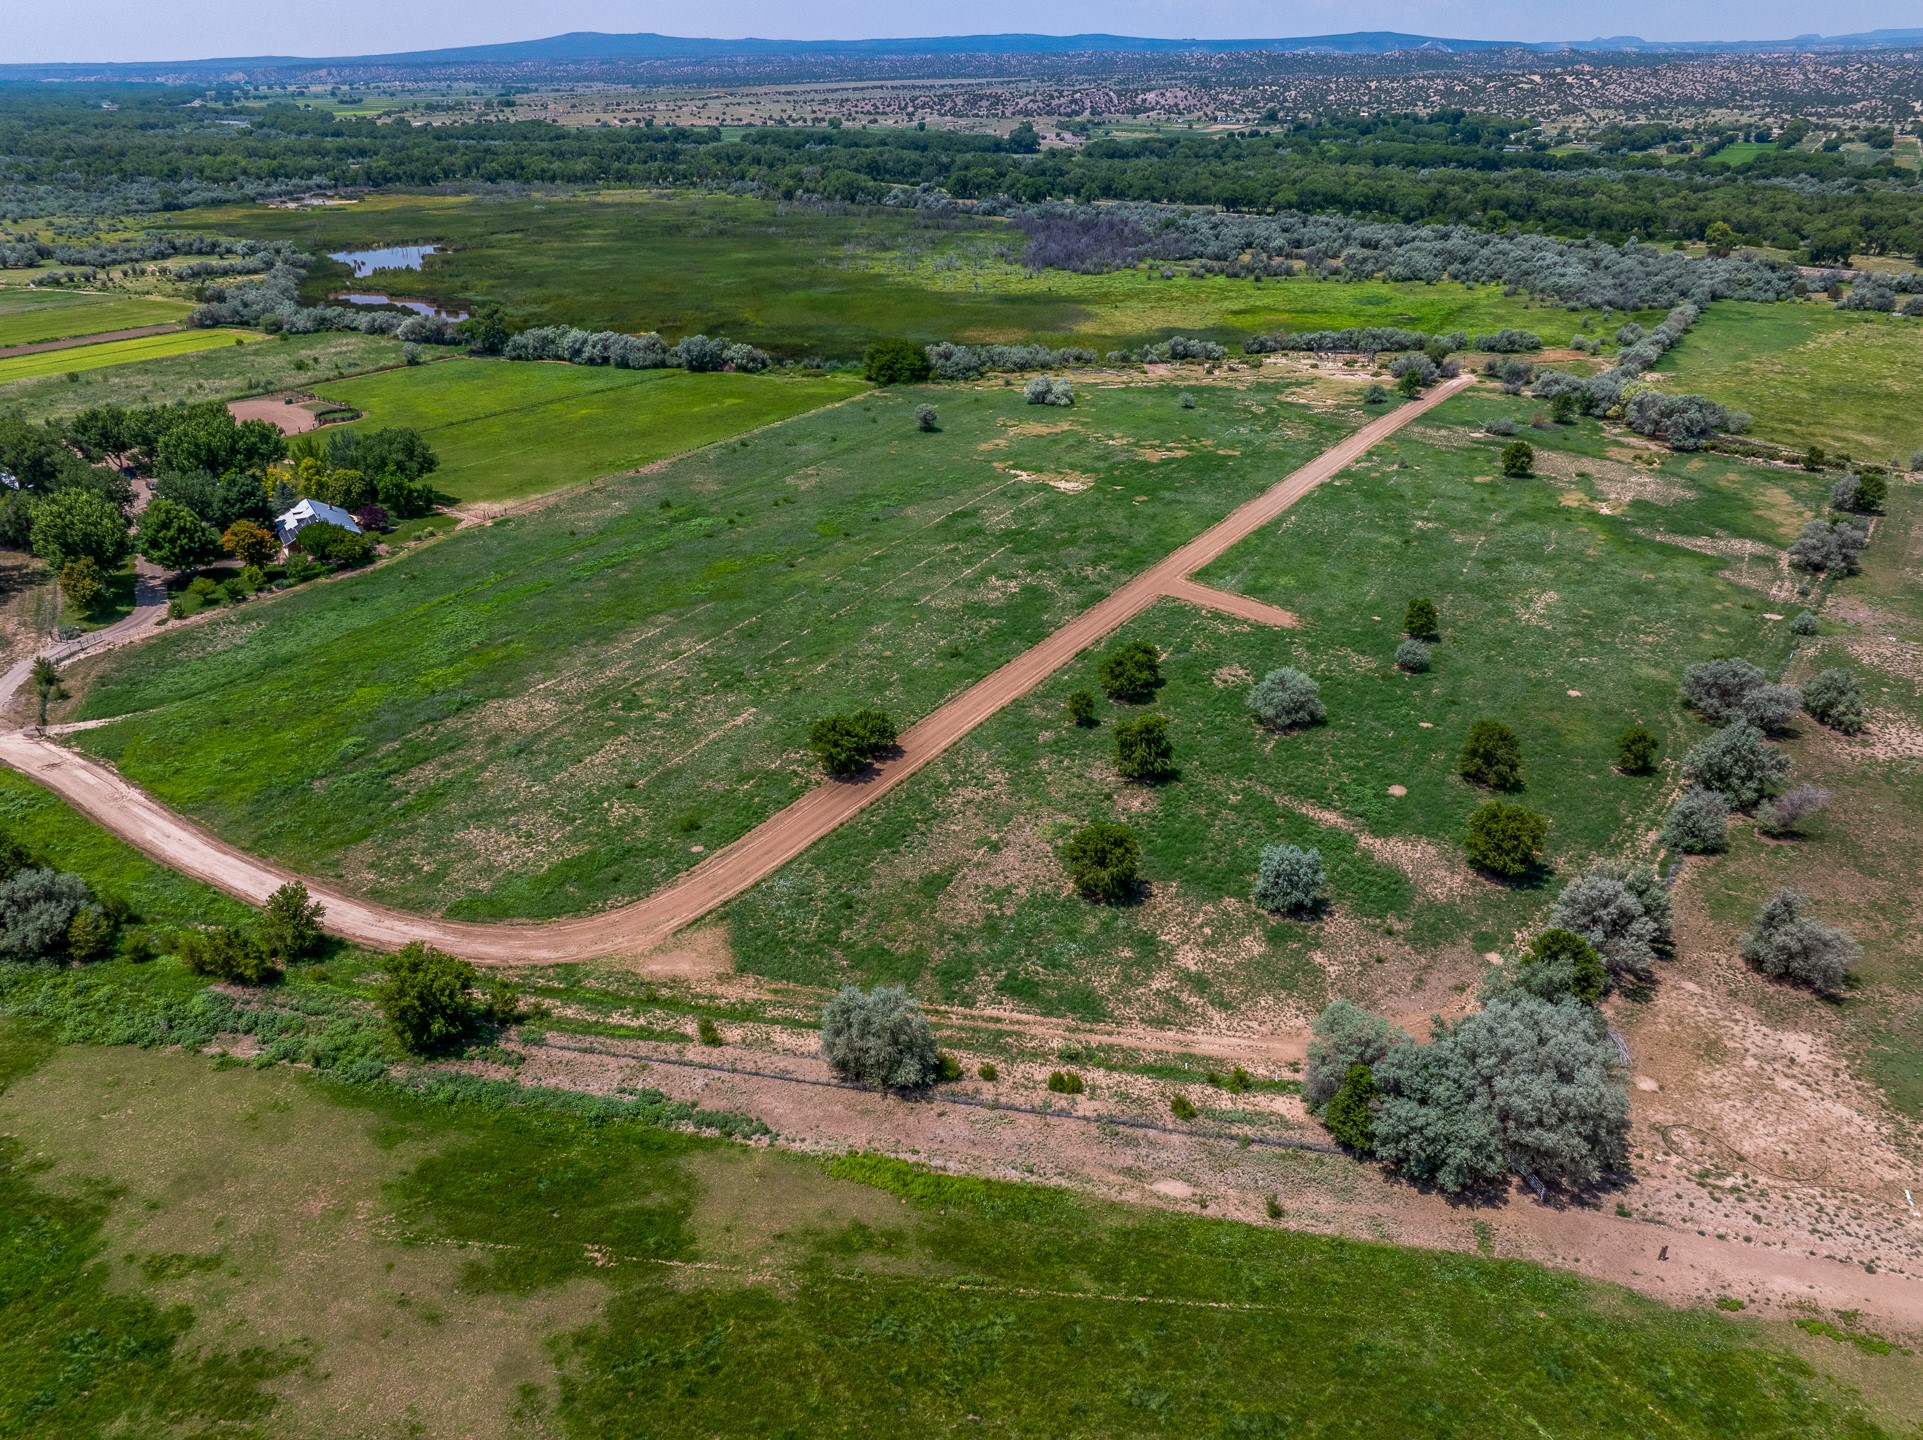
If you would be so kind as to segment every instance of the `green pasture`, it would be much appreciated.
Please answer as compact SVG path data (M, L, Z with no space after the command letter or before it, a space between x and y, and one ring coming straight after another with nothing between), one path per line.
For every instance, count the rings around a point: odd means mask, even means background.
M17 381L120 366L224 347L234 347L258 342L265 338L255 333L215 329L178 332L93 344L0 359L0 388Z
M1026 405L1015 386L877 393L458 534L345 584L311 587L102 658L84 684L87 717L126 717L79 738L140 783L242 846L405 907L477 918L540 917L587 911L645 894L821 780L803 744L808 727L826 711L878 703L906 724L988 672L1351 429L1362 417L1353 402L1294 403L1313 386L1215 386L1205 407L1182 410L1176 386L1083 386L1072 410ZM925 400L940 407L940 431L918 433L912 411Z
M1908 461L1911 451L1923 446L1923 321L1861 311L1838 311L1825 301L1766 305L1724 301L1712 305L1683 341L1660 360L1658 370L1665 388L1698 392L1753 415L1755 436L1800 447L1814 443L1868 462Z
M214 332L225 338L213 347L120 364L95 371L80 371L76 380L68 381L64 371L0 383L0 407L36 419L59 417L99 404L134 406L233 398L315 386L319 381L402 364L402 345L390 337L343 333L277 336L271 344L234 345L228 332ZM50 354L70 357L79 351L62 351Z
M1564 344L1586 317L1600 334L1600 314L1534 306L1493 286L1190 279L1178 264L1175 279L1161 280L1161 265L1114 274L1030 273L1017 262L1026 237L999 221L933 222L912 212L881 210L836 214L738 197L615 195L551 201L497 201L458 197L382 196L337 209L294 212L232 207L169 217L172 224L293 241L314 254L400 243L441 243L452 249L426 258L423 272L386 272L378 279L403 293L461 305L497 302L521 322L662 333L672 339L699 331L752 341L786 356L856 357L872 340L893 335L978 342L1040 340L1107 351L1185 332L1237 343L1253 331L1378 325L1486 331L1512 324ZM346 267L326 265L312 273L313 299L346 283Z
M1775 557L1826 492L1827 480L1680 454L1643 466L1591 424L1525 432L1540 454L1537 479L1501 479L1497 439L1478 430L1491 414L1529 418L1532 404L1473 392L1433 412L1231 552L1198 578L1294 611L1301 627L1273 630L1163 602L1116 638L1145 638L1165 652L1165 686L1142 706L1101 705L1098 728L1075 728L1064 707L1072 689L1099 690L1093 653L985 724L940 760L728 908L731 938L741 968L814 984L888 980L949 1001L1007 1000L1055 1014L1174 1023L1290 998L1312 1011L1330 994L1413 987L1430 966L1490 950L1511 953L1562 880L1599 854L1646 854L1686 749L1707 731L1682 711L1677 680L1687 662L1734 652L1774 667L1788 654L1794 597L1767 591L1782 575ZM1459 858L1465 820L1486 795L1452 774L1468 726L1483 717L1505 720L1522 736L1527 785L1517 798L1551 817L1548 883L1509 888L1474 877ZM1138 830L1148 891L1137 904L1097 907L1075 895L1058 858L1062 842L1083 824L1121 820ZM1262 846L1278 843L1320 847L1331 875L1331 912L1321 921L1268 920L1247 901ZM1328 723L1295 734L1264 733L1245 706L1250 683L1281 664L1306 670L1320 685ZM1179 774L1158 786L1121 783L1114 771L1114 722L1150 708L1169 717ZM1408 599L1434 599L1445 632L1427 674L1405 675L1392 666ZM1613 771L1615 735L1635 720L1664 738L1664 768L1654 777L1628 778ZM1756 549L1747 560L1692 551L1661 536Z
M560 364L457 359L340 381L320 387L323 397L364 411L367 427L411 426L428 438L442 461L433 478L436 489L464 502L499 502L521 499L636 467L847 398L864 387L850 375L762 375L621 369Z
M52 1045L17 1024L0 1031L4 1274L12 1304L0 1310L0 1424L14 1434L378 1434L510 1436L993 1433L1519 1437L1850 1437L1882 1435L1853 1397L1754 1325L1706 1311L1683 1312L1528 1263L1393 1247L1084 1199L1062 1190L928 1173L897 1161L856 1155L827 1161L559 1111L342 1085L170 1051ZM1288 1202L1302 1177L1351 1162L1266 1151L1239 1163Z
M76 294L60 292L18 291L0 293L0 348L184 321L191 307L186 302L140 296Z

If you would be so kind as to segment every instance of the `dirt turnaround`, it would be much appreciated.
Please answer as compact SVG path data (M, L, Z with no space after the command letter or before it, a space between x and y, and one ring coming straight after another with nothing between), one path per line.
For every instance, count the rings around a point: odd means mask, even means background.
M1363 426L912 726L900 737L898 753L853 779L823 783L643 901L599 915L540 923L471 923L423 917L380 906L308 880L308 890L326 905L325 927L352 942L390 950L417 939L480 964L544 963L646 953L679 930L765 878L932 761L969 732L1161 598L1174 597L1272 624L1290 624L1288 612L1195 584L1190 577L1386 438L1474 382L1462 375ZM102 826L165 863L257 905L294 874L234 848L162 805L100 762L59 746L35 730L0 735L0 760L48 788ZM27 677L24 664L0 679L0 706L9 702ZM142 627L128 626L123 641L151 629L151 615Z

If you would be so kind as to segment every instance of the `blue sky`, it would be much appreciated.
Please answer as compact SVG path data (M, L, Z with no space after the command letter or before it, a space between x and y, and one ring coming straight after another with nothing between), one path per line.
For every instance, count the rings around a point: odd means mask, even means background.
M1816 8L1789 0L1409 0L1301 0L1287 5L1251 0L978 0L964 7L902 0L811 0L806 4L751 0L707 0L699 6L632 0L345 0L303 5L237 4L232 0L71 0L56 4L18 5L0 32L0 62L138 60L260 54L340 55L525 39L572 30L649 31L680 35L811 38L1033 31L1216 37L1283 36L1380 29L1459 37L1550 40L1636 33L1649 39L1782 38L1816 30L1832 34L1886 27L1923 26L1923 10L1905 0L1841 0Z

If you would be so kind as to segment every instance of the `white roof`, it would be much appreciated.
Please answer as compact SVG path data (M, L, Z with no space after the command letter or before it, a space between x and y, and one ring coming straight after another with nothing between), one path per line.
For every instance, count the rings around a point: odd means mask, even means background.
M361 529L349 512L327 503L308 498L300 501L288 511L277 517L277 525L284 533L297 531L307 524L318 521L333 524L356 534L361 533Z

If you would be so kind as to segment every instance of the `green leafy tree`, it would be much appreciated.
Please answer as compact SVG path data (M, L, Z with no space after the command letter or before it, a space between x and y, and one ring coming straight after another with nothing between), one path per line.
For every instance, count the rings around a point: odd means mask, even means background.
M1570 996L1590 1006L1599 1003L1607 987L1607 971L1595 948L1582 936L1566 928L1552 927L1537 936L1511 978L1515 987L1551 1003Z
M292 544L317 562L350 566L364 562L373 555L374 542L367 536L325 521L315 521L301 527Z
M1660 743L1657 737L1644 726L1637 724L1629 727L1618 736L1616 742L1617 768L1626 774L1647 774L1652 770L1660 752Z
M36 696L38 704L38 723L43 729L46 723L47 707L50 701L65 698L67 694L60 675L53 661L45 655L35 658L30 671L29 682Z
M1464 778L1493 789L1510 790L1521 788L1523 781L1521 744L1519 738L1508 725L1492 719L1480 719L1472 725L1458 758L1457 769Z
M305 958L314 952L323 938L319 922L325 911L324 905L312 899L303 883L292 881L280 886L269 899L258 928L262 943L275 955L283 960L296 960Z
M1303 1102L1312 1113L1322 1113L1354 1065L1374 1066L1393 1048L1411 1043L1406 1032L1348 1000L1339 998L1324 1009L1313 1022L1303 1082Z
M1396 388L1397 392L1406 399L1412 399L1421 394L1423 386L1421 375L1414 369L1405 369L1397 381Z
M1704 237L1708 252L1712 257L1721 258L1727 257L1740 241L1737 232L1724 220L1714 220L1705 228Z
M1535 457L1534 449L1526 441L1516 440L1504 447L1501 453L1500 462L1504 475L1513 478L1526 477L1532 473Z
M456 333L466 345L470 354L490 356L501 354L512 335L500 305L487 304L479 307L476 312L455 326Z
M1084 828L1070 837L1063 850L1064 863L1073 882L1086 897L1099 901L1120 902L1132 894L1136 883L1141 852L1139 841L1129 826L1117 823L1098 823Z
M817 721L810 729L808 740L809 747L827 772L836 775L858 774L873 759L897 743L897 731L893 722L883 711L867 708L853 712L831 714Z
M389 957L384 965L385 977L377 990L377 999L391 1033L402 1046L415 1054L429 1054L446 1048L469 1034L477 1016L470 992L477 975L471 964L415 941Z
M1329 1101L1323 1112L1324 1124L1337 1143L1360 1155L1372 1154L1374 1149L1374 1123L1373 1104L1381 1093L1368 1065L1358 1063L1351 1066L1341 1087Z
M1152 644L1138 639L1121 645L1104 657L1098 669L1098 679L1105 692L1115 700L1132 700L1147 697L1161 682L1159 665L1161 652Z
M1073 723L1079 727L1091 727L1097 724L1096 711L1096 702L1092 692L1085 689L1078 689L1068 696L1068 713Z
M864 378L876 385L912 384L927 381L933 371L925 347L911 339L892 338L879 341L868 347L864 357Z
M211 929L186 931L177 938L175 948L177 956L190 971L230 982L257 986L269 983L278 977L280 972L273 956L257 937L236 926L222 926Z
M75 611L82 614L90 614L106 595L106 588L99 564L90 556L81 556L66 562L60 569L59 580L61 592L68 605Z
M1120 721L1114 727L1117 769L1124 779L1139 781L1154 780L1169 773L1173 765L1173 747L1166 718L1158 714L1147 714L1138 718Z
M1438 608L1432 599L1418 597L1409 601L1405 611L1404 630L1409 637L1420 640L1434 642L1440 639Z
M263 525L248 519L238 519L231 524L221 538L221 547L247 565L264 568L278 558L281 548L280 540Z
M940 1057L933 1030L917 1002L901 987L878 987L868 991L848 985L831 998L823 1010L820 1035L821 1055L837 1075L856 1083L896 1089L922 1089L934 1083L941 1074Z
M1465 835L1465 853L1472 864L1488 873L1507 878L1520 878L1532 872L1539 862L1541 848L1546 839L1549 826L1547 818L1519 804L1502 801L1488 801L1472 813Z
M130 552L129 522L119 507L93 491L76 487L60 490L36 502L32 513L31 546L37 556L57 569L72 559L91 557L104 571L117 567Z
M137 533L137 542L140 553L156 564L170 570L196 569L220 557L223 552L220 535L191 509L177 502L156 498L150 502L141 517Z

